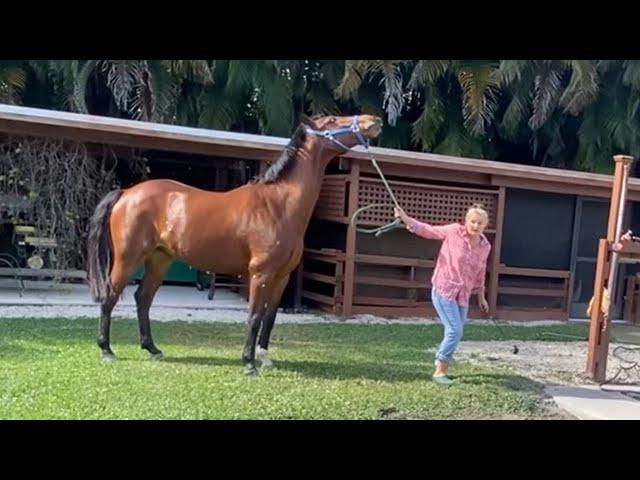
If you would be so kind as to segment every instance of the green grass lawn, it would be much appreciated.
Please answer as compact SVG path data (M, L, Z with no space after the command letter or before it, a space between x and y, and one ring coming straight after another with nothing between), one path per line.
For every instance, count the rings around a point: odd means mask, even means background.
M436 346L441 339L441 327L437 325L350 325L346 324L276 325L273 332L271 352L276 368L253 378L244 376L240 356L245 337L243 324L152 323L154 339L167 358L162 361L152 361L139 346L137 324L134 320L115 320L112 324L112 347L120 359L113 363L102 364L95 341L98 320L38 319L0 319L0 419L285 419L472 418L528 418L541 416L540 384L503 369L482 368L465 363L454 364L450 372L459 384L447 388L436 386L430 379L434 357L426 351ZM548 327L503 327L503 333L512 340L550 339L541 335L542 331L584 336L588 333L586 324ZM470 325L465 330L465 340L502 339L495 327Z

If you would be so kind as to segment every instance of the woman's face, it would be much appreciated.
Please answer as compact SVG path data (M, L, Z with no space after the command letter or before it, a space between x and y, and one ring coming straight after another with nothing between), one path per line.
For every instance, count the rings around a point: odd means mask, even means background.
M483 233L488 224L486 215L476 210L472 210L467 214L465 224L466 229L468 234L473 237L477 236Z

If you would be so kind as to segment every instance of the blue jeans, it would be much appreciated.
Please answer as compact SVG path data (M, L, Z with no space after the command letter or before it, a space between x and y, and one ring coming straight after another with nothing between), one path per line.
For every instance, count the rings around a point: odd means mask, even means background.
M436 359L446 363L450 363L457 346L463 335L464 324L467 318L468 308L460 305L454 300L450 300L443 297L432 287L432 302L437 312L444 327L444 337L436 354Z

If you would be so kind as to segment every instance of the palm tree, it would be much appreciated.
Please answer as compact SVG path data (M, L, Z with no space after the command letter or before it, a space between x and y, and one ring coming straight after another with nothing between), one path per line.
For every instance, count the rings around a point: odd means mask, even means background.
M369 112L386 116L388 125L378 143L384 146L480 158L492 158L607 172L613 152L640 153L638 108L640 104L640 61L571 60L241 60L54 60L0 62L0 101L151 121L286 136L292 132L300 113L316 114ZM505 153L515 148L528 153L529 158L505 158Z

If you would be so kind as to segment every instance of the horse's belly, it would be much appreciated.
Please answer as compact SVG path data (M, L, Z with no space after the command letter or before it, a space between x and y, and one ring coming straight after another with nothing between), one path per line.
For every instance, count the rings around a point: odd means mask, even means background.
M208 241L205 239L196 243L198 245L185 245L184 248L179 248L176 253L179 258L196 268L211 272L227 274L241 274L246 272L249 260L240 241L229 239L212 238Z

